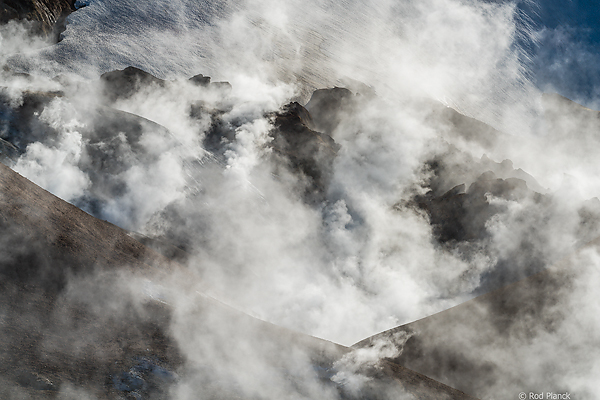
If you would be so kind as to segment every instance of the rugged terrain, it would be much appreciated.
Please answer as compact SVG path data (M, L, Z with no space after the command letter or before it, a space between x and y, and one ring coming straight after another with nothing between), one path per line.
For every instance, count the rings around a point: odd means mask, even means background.
M3 0L0 4L0 23L6 23L12 20L26 20L30 22L30 28L32 33L44 36L49 36L53 42L58 41L61 32L65 30L66 19L69 14L75 10L75 1L69 0Z
M3 254L1 266L2 286L2 396L6 398L59 398L85 393L96 398L143 397L157 398L165 395L170 387L186 374L185 358L168 328L174 312L168 298L160 293L161 281L181 278L182 291L189 271L147 248L116 226L97 219L43 190L4 166L0 166ZM299 352L307 356L316 379L328 385L328 379L337 372L335 362L352 351L342 346L283 329L240 313L206 296L196 295L187 318L201 319L207 332L194 331L194 335L229 336L226 347L217 349L223 358L246 357L261 349L277 368L290 369L288 378L302 384L303 374L296 376L287 358ZM422 399L467 399L471 397L404 367L385 361L361 372L376 379L360 389L362 395L377 396L381 393L411 394ZM207 393L212 399L229 395L245 397L226 382L212 381ZM338 385L340 396L353 398L356 394ZM243 354L246 344L255 347L249 354Z
M306 106L294 101L277 108L252 110L248 102L235 103L231 85L199 74L185 81L163 80L134 67L105 73L94 82L68 82L65 77L53 80L56 90L3 90L1 99L2 162L31 174L70 201L70 205L3 165L0 169L1 264L2 396L9 398L165 398L201 393L207 398L270 396L352 398L412 398L425 399L512 398L522 391L566 391L564 383L544 380L542 372L527 378L527 367L511 369L514 363L528 366L545 346L562 342L570 333L569 325L585 326L585 312L576 312L578 299L570 294L577 288L587 294L585 258L595 249L600 223L600 205L596 198L564 205L565 194L548 190L508 159L496 163L486 155L475 157L467 145L491 152L505 142L524 142L438 103L421 99L405 99L403 112L419 117L423 127L436 133L410 173L420 178L386 203L385 213L405 224L414 219L427 228L427 246L439 256L431 282L448 272L453 286L433 300L476 297L453 308L384 332L347 347L265 322L243 306L245 286L256 284L263 293L270 290L261 271L243 269L255 257L261 265L276 242L258 241L236 266L236 257L248 236L237 239L235 230L218 233L220 212L243 233L239 219L256 212L262 225L281 212L274 203L278 198L289 210L321 219L309 252L317 251L319 241L335 249L337 239L322 232L344 219L345 232L366 230L365 241L372 236L358 198L378 195L376 174L362 180L369 196L352 197L352 189L344 186L345 161L358 159L359 173L369 170L370 155L352 144L368 131L365 148L383 142L379 131L364 128L378 98L373 92L357 93L341 87L316 90ZM597 127L597 114L556 95L545 95L549 132L570 145L569 132L579 130L587 134ZM250 161L266 168L255 175L228 182L236 162L254 148ZM168 118L161 125L152 113L134 107L145 102L160 108L174 103L185 124ZM50 178L39 163L47 161L70 179L68 186ZM341 274L370 295L368 275L356 277L351 268ZM567 215L573 235L562 243L554 235L564 224L560 213ZM569 374L580 349L574 344L558 374ZM80 102L79 93L96 90L95 102ZM498 229L511 228L508 244L498 241ZM393 242L379 253L396 254L403 242ZM294 313L294 305L277 296L287 315ZM468 266L454 278L450 261ZM160 199L173 183L177 197ZM155 208L139 206L156 197L161 201ZM542 368L551 368L554 359L541 358ZM168 97L189 95L181 105ZM299 224L295 222L283 236L292 236ZM486 259L482 272L470 267ZM375 147L375 154L385 156L385 146ZM335 214L341 203L349 216ZM232 198L241 185L243 197ZM278 255L283 265L290 254ZM297 241L285 250L292 255Z

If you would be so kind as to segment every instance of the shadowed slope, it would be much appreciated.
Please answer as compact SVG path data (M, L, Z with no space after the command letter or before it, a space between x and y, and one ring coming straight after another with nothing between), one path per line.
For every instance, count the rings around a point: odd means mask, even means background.
M166 383L173 383L176 370L185 362L169 329L178 313L165 301L167 280L182 276L180 291L186 291L185 279L194 279L186 271L127 235L125 231L109 223L97 219L48 193L4 166L0 165L0 207L3 249L0 272L2 276L0 301L1 329L0 375L7 380L4 396L12 391L28 393L34 397L51 396L66 385L74 385L102 398L115 396L123 386L123 391L148 390L159 384L146 376L148 383L137 387L126 374L143 363L151 363L154 369L162 368L172 376ZM297 348L315 357L315 362L326 362L337 356L342 347L334 344L291 332L245 315L205 296L197 296L189 300L193 305L191 315L204 322L201 330L193 329L193 335L220 337L225 326L232 331L230 341L247 343L221 349L231 357L233 351L261 341L271 341L282 351ZM211 326L208 321L220 320L220 326ZM248 338L249 332L255 332L254 339Z
M24 284L44 286L51 293L56 293L63 288L67 274L90 273L96 265L106 267L129 266L135 269L149 269L153 267L168 268L171 262L127 235L125 231L107 222L96 219L86 213L54 196L10 170L7 166L0 165L0 198L1 204L0 219L6 241L6 233L11 232L12 236L23 235L23 248L15 244L4 247L2 274ZM18 269L14 269L13 261L31 251L31 247L39 246L39 252L31 262L20 262ZM62 262L61 268L53 268L48 262L58 260Z
M554 339L562 343L565 325L578 321L577 311L571 308L570 299L576 286L577 276L582 273L579 267L581 253L590 250L597 250L600 240L596 240L574 255L562 261L556 266L518 282L478 297L455 307L422 319L381 333L357 343L352 348L368 348L379 340L393 340L396 335L403 334L411 336L404 345L404 352L391 362L407 367L471 394L481 397L512 398L520 392L538 391L560 393L566 389L558 382L548 383L543 387L539 387L525 374L520 375L515 365L527 365L532 354L538 356L540 365L548 361L537 351L545 339L551 347ZM507 382L502 392L494 392L492 388L502 381ZM506 370L516 370L511 374L506 376ZM563 359L566 366L570 361Z
M57 198L0 164L0 217L2 252L0 263L0 308L2 312L0 366L0 374L20 384L20 388L3 385L9 392L34 390L35 397L51 394L66 382L97 389L104 386L111 370L123 368L123 364L132 363L132 357L146 355L151 348L154 356L177 365L180 358L172 342L167 337L163 327L168 326L169 317L166 309L158 303L145 303L139 308L134 307L137 301L133 296L124 296L118 269L123 271L124 279L136 271L148 275L159 270L164 274L174 268L168 260L131 238L121 229L109 223L94 218L75 207ZM120 298L122 311L112 317L98 311L105 307L107 294Z
M248 368L244 360L264 365L302 385L302 374L297 376L298 360L304 360L316 370L307 374L343 397L353 398L357 395L329 379L341 366L336 363L349 349L332 343L290 331L248 316L186 287L194 278L181 267L142 245L116 226L97 219L48 193L4 166L0 164L0 216L3 248L0 273L0 342L0 397L55 398L69 393L90 394L99 398L112 398L124 395L166 396L168 388L200 369L226 365L230 374L260 373ZM374 379L361 389L359 396L368 395L376 398L386 393L413 393L417 398L440 399L448 398L469 399L464 394L403 367L385 362L378 367L363 373ZM208 398L218 398L229 395L243 398L249 396L221 375L213 376L206 369L202 376Z

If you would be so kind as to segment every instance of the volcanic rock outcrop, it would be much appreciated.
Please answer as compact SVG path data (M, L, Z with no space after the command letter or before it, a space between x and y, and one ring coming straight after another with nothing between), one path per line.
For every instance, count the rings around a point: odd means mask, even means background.
M571 313L577 314L577 310L571 310L568 301L574 286L574 277L577 272L578 254L574 254L554 267L518 282L476 298L453 308L405 325L386 331L355 344L353 348L367 348L379 340L393 340L394 335L404 334L409 336L401 356L389 361L407 367L478 397L485 398L492 396L499 398L509 398L518 393L538 390L539 382L533 382L525 376L506 378L507 371L513 369L513 365L528 365L529 357L536 356L543 360L539 345L550 334L555 334L562 329L563 324L574 322L566 317ZM564 389L559 382L547 383L546 392L563 393ZM597 239L586 249L597 249L599 244ZM578 360L566 357L562 361L566 365ZM512 386L497 385L507 378Z
M168 294L160 295L161 283L181 275L184 283L187 271L136 241L120 228L97 219L43 190L0 164L1 237L5 251L0 262L1 287L0 303L3 311L0 327L2 344L0 377L3 397L16 394L41 398L53 398L67 390L91 394L98 398L114 398L120 396L160 396L185 376L187 368L178 340L186 337L173 337L172 326L179 323L175 306ZM305 353L326 384L336 387L328 378L336 373L334 362L350 351L342 346L285 330L242 314L206 296L195 296L195 304L185 315L191 321L204 321L200 329L191 330L189 341L199 337L208 341L207 346L225 360L247 357L248 343L255 349L250 354L260 354L268 348L272 364L283 370L290 368L287 357L300 352ZM422 399L471 399L467 395L393 363L385 362L380 366L364 373L375 378L361 390L362 395L378 396L382 393L410 393ZM207 396L220 398L225 395L244 398L230 383L206 380L204 389ZM339 386L341 397L354 398L355 394ZM136 283L143 282L141 291L135 292ZM290 379L299 379L290 371Z
M127 99L143 90L150 90L154 87L159 88L167 86L170 82L166 80L158 78L151 74L141 69L131 66L121 70L116 70L101 74L100 81L103 87L103 94L110 104L118 100L122 100ZM199 74L190 78L189 82L202 87L226 91L232 86L227 82L212 82L210 77Z
M30 20L33 24L33 33L35 33L52 36L55 42L57 41L61 32L64 31L64 26L67 17L71 12L75 11L75 0L3 0L0 4L0 23L6 23L11 20Z
M333 163L340 146L328 135L312 130L313 124L311 116L306 109L296 102L287 105L275 116L274 129L271 133L273 140L270 144L271 148L280 156L286 159L292 171L296 171L308 180L305 191L305 196L310 203L318 203L324 201L333 167Z
M76 139L77 155L68 160L87 178L84 194L64 202L0 164L0 237L4 250L0 259L0 397L19 392L22 397L55 398L74 390L100 398L163 398L178 390L201 391L206 398L256 398L255 385L278 379L280 394L292 389L310 398L315 387L342 399L411 397L422 399L470 399L474 396L510 397L522 391L537 390L539 382L511 376L511 362L524 363L550 333L567 338L569 322L583 326L569 292L580 283L569 265L578 263L572 258L547 270L559 253L540 254L539 250L553 247L549 221L558 208L560 196L542 187L533 177L506 160L497 163L486 156L477 159L454 144L463 140L485 149L495 147L505 135L482 123L439 104L429 106L422 119L446 135L435 142L437 154L427 154L417 188L390 208L390 212L408 212L432 230L427 238L440 254L452 254L468 263L472 257L492 259L473 294L494 290L454 308L376 335L350 348L278 327L231 308L206 293L200 266L196 271L178 264L178 260L202 264L202 252L194 253L190 231L200 243L211 229L202 194L222 181L232 149L239 144L247 120L226 102L188 101L182 114L198 125L198 154L181 151L184 146L167 128L140 116L114 109L141 94L162 93L174 84L132 67L102 75L103 101L100 105L75 107L66 93L23 91L16 103L7 90L0 97L1 161L12 166L25 162L33 145L55 150L66 137ZM341 88L317 90L305 107L293 101L275 112L258 113L263 124L256 152L275 181L286 180L301 206L320 213L341 195L331 188L342 147L333 139L351 114L360 113L368 100ZM171 152L184 159L184 200L166 202L146 219L162 224L155 235L129 232L102 220L116 199L131 204L126 196L140 182L128 172L140 168L161 172L160 157ZM573 209L576 245L596 238L600 221L600 201L592 199ZM193 93L213 90L225 99L230 87L199 74L187 82L176 82L193 88ZM510 227L511 218L519 222L520 230L508 236L512 247L499 254L494 229ZM493 393L507 375L521 386L517 393ZM396 349L393 356L364 361L382 343ZM53 117L78 121L77 129L64 129ZM134 226L136 222L133 207L122 212ZM566 114L582 112L593 126L595 114L577 109ZM574 257L599 247L596 240ZM546 389L558 392L564 388L557 385ZM146 196L159 186L149 186Z

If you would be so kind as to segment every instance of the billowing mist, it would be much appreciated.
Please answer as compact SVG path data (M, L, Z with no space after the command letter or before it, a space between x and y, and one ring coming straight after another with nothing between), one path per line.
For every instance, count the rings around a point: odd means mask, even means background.
M348 346L378 333L438 313L480 295L543 271L600 235L600 175L596 161L598 114L552 92L552 86L532 78L534 48L548 31L537 27L518 2L451 0L397 1L278 1L258 0L217 2L92 0L69 16L61 41L54 45L30 36L26 27L13 22L2 26L0 48L2 86L1 125L3 162L36 184L90 214L126 230L130 236L183 265L184 270L162 278L117 275L70 278L63 301L79 301L100 320L147 318L146 303L153 302L173 309L167 325L183 356L178 370L167 378L170 398L334 398L377 393L385 398L411 398L407 393L370 386L378 360L397 358L410 343L408 333L347 353L326 341L327 352L344 352L333 366L315 366L314 358L285 338L294 331ZM597 253L588 249L578 256L557 301L566 313L553 329L534 329L495 340L491 311L481 312L482 328L464 333L472 342L470 351L492 366L485 384L461 384L485 398L514 398L522 391L570 391L574 398L594 398L593 383L598 371ZM247 321L248 315L278 326L282 339L275 340ZM59 391L64 398L96 397L64 384ZM462 388L451 372L440 371L445 383ZM79 325L60 315L67 330ZM464 332L454 325L448 332L459 337ZM553 304L540 318L553 314Z

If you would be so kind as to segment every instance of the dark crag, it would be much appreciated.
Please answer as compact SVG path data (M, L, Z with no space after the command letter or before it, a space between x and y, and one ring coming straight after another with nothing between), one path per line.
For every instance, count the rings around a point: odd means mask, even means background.
M61 34L65 29L65 25L67 16L76 9L74 0L2 0L0 3L0 23L6 23L12 20L26 20L31 22L30 28L32 33L50 37L52 41L57 42Z

